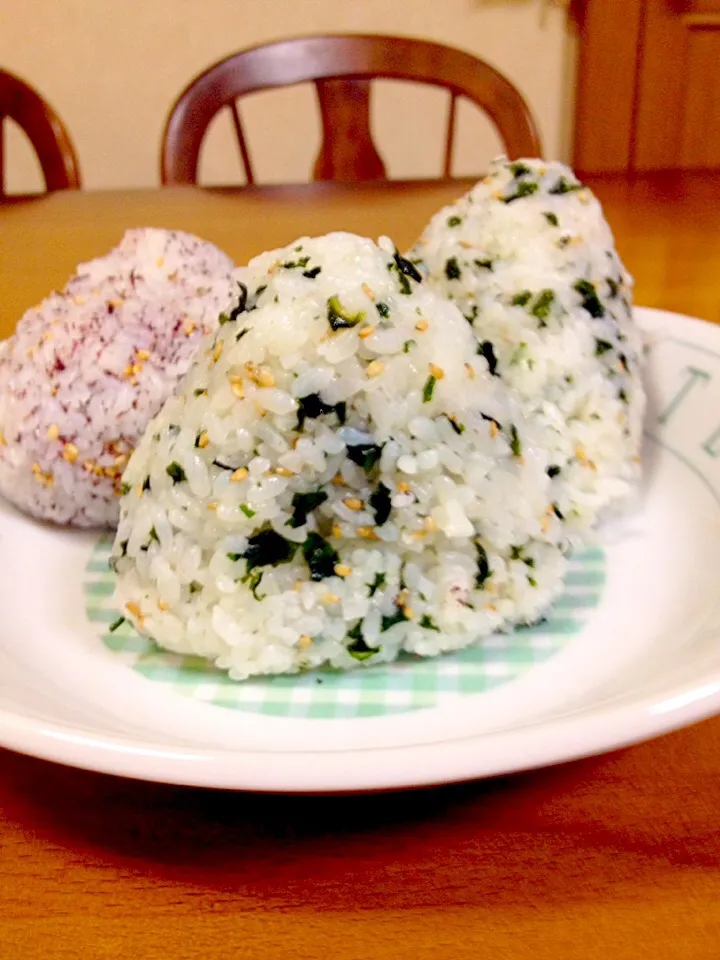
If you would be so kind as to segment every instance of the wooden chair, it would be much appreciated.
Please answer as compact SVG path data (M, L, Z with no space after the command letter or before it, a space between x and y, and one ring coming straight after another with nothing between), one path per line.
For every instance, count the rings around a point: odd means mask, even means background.
M80 188L81 182L77 155L68 133L61 120L49 105L36 91L14 75L0 69L0 201L5 195L3 152L3 122L6 117L12 119L24 130L37 154L48 191Z
M351 35L306 37L278 42L242 51L215 64L192 81L175 102L166 121L161 154L161 179L163 184L196 184L201 143L212 118L225 106L231 114L247 183L256 182L236 99L259 90L314 81L322 117L323 140L313 173L315 180L361 181L386 178L385 166L373 142L370 130L370 80L377 78L412 81L446 88L450 93L443 176L451 177L457 99L464 96L490 116L511 159L541 154L539 137L528 107L517 89L493 67L465 52L431 42L396 37Z

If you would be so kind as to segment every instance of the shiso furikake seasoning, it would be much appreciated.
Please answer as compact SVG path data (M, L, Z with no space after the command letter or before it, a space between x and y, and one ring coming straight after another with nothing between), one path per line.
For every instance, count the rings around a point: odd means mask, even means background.
M312 393L298 399L297 424L296 430L303 431L305 419L316 419L326 414L334 413L341 425L345 423L347 409L345 400L335 404L326 404L322 399L318 393Z
M286 523L286 525L295 528L302 526L307 522L308 515L328 499L328 494L321 490L304 493L294 493L292 500L293 515Z
M489 373L493 376L500 376L497 372L497 358L494 351L494 346L492 342L488 341L484 341L477 346L477 353L485 358L488 365Z
M476 566L477 570L475 580L475 586L479 589L483 589L486 582L492 575L488 560L487 553L484 547L479 541L475 541L476 553Z
M380 459L383 449L382 445L372 444L347 445L347 455L350 460L363 468L368 475Z
M604 308L598 296L596 287L590 282L584 279L580 279L574 285L574 290L582 297L582 306L593 318L598 319L603 317L605 313Z
M422 393L424 403L430 402L432 399L437 381L436 376L430 375L425 382Z
M369 505L374 512L376 525L381 526L387 521L390 515L392 507L391 502L391 491L382 481L369 497Z
M303 556L307 564L313 581L318 581L334 575L335 567L339 562L339 554L319 533L313 532L308 535L302 546Z
M377 653L381 648L372 648L367 645L362 633L362 621L358 621L347 633L347 638L353 641L347 648L348 653L355 659L359 661L363 661L368 659Z
M329 298L327 302L327 313L328 321L333 331L354 327L364 319L365 315L365 311L360 311L355 314L351 314L340 302L339 297L336 295Z
M250 573L254 568L262 566L272 566L291 561L294 556L298 545L289 541L271 529L263 529L249 538L247 547L243 553L229 553L228 558L234 562L242 559L246 559L246 572Z
M456 257L451 257L446 261L445 268L445 275L448 280L455 280L461 278L461 269Z

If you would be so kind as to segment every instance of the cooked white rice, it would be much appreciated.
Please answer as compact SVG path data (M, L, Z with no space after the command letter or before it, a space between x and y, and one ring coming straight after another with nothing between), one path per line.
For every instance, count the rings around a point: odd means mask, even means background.
M292 672L326 663L342 668L394 659L402 649L426 656L460 648L497 629L539 618L559 590L566 565L566 528L554 507L548 458L537 423L527 422L505 383L492 374L461 311L414 278L415 271L391 246L346 234L332 234L259 256L242 275L248 290L148 429L122 477L125 487L113 557L122 609L136 627L167 649L207 657L237 680L256 674Z
M13 337L0 350L0 493L28 514L57 523L81 526L113 526L117 523L120 477L130 455L148 423L188 369L205 333L216 328L218 313L227 306L231 296L233 264L216 246L184 233L151 229L129 231L111 254L80 266L63 291L54 293L24 315Z
M641 346L631 315L631 281L615 252L612 235L598 202L565 165L534 160L498 161L493 164L489 174L459 201L436 214L409 256L427 275L434 289L453 300L464 314L495 371L520 400L525 414L541 431L553 474L551 498L574 534L585 535L608 508L620 505L632 491L638 477L644 396L639 373Z

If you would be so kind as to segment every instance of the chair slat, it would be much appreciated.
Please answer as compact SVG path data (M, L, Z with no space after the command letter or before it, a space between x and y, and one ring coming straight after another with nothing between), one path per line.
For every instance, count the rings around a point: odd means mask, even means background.
M323 140L313 173L315 180L331 180L349 182L385 179L386 172L384 164L373 142L370 127L370 82L366 80L343 80L316 81L316 89L322 117Z
M444 174L445 178L451 178L451 173L456 121L456 110L457 94L451 93L446 140L446 146L444 160Z
M236 137L237 138L247 184L251 186L255 182L249 153L236 100L234 98L229 105L231 110Z

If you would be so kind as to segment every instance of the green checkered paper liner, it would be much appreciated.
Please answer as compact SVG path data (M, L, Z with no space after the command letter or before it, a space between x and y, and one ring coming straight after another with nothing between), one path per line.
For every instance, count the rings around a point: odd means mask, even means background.
M111 542L104 537L96 544L87 563L84 584L86 614L106 648L126 666L147 679L179 694L215 706L284 718L329 719L376 717L445 705L457 697L481 694L516 678L558 652L569 639L578 634L600 600L605 580L605 557L601 548L587 550L572 558L564 592L542 623L489 637L471 648L429 659L406 656L391 664L363 667L347 672L323 669L301 674L233 681L204 659L165 652L150 640L138 635L127 621L111 633L109 627L121 616L114 604L114 575L108 566Z

